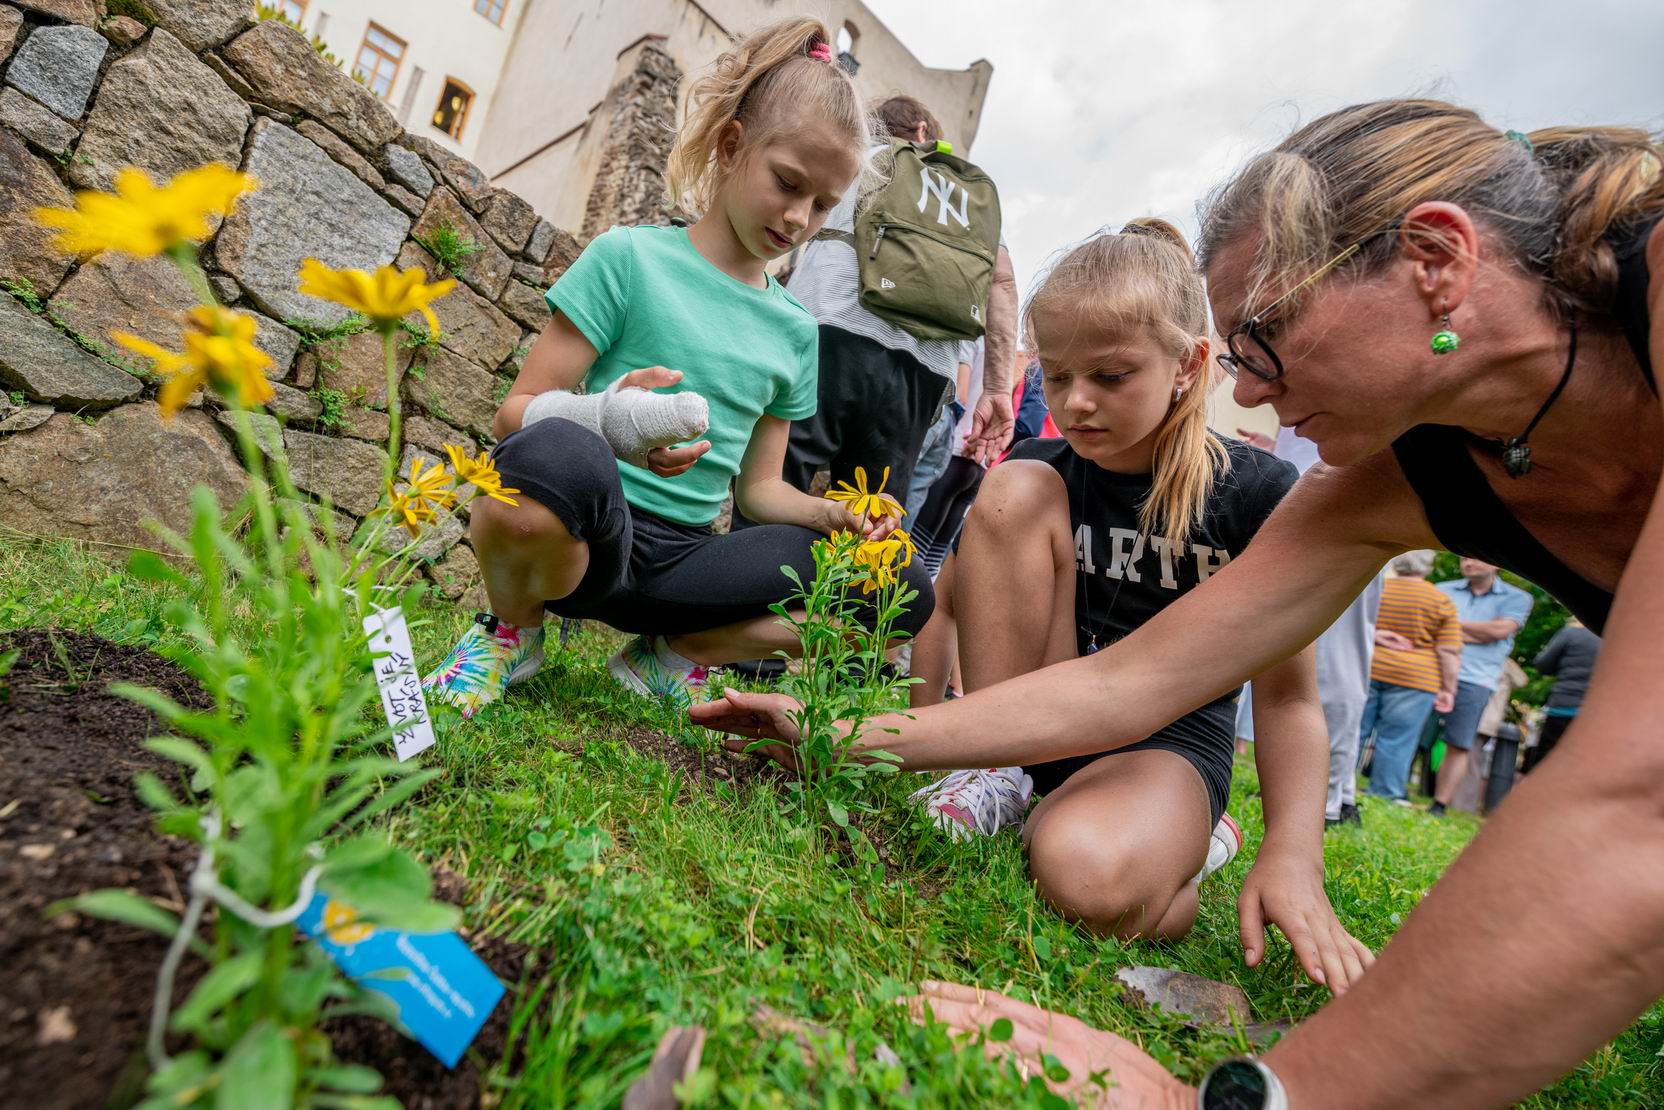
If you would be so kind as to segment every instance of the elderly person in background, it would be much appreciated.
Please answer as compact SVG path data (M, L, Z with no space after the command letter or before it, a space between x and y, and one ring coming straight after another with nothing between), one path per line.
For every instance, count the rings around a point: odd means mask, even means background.
M1393 576L1384 581L1375 630L1375 648L1359 740L1367 746L1372 732L1376 738L1368 794L1406 802L1408 777L1423 727L1430 711L1449 712L1454 703L1463 648L1456 608L1448 597L1425 579L1432 569L1432 552L1420 550L1403 554L1392 561Z

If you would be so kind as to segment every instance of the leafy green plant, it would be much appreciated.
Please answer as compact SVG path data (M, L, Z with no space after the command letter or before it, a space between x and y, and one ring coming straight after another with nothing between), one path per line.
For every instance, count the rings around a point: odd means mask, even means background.
M412 235L412 239L435 259L439 275L460 274L469 257L485 249L450 222L444 221L436 226L431 236L425 238Z
M346 426L345 412L347 405L347 397L342 391L325 386L319 386L312 390L310 394L321 406L317 424L325 428L336 429Z
M21 406L25 404L26 400L26 395L21 391L13 390L8 393L8 398L11 404L15 406Z

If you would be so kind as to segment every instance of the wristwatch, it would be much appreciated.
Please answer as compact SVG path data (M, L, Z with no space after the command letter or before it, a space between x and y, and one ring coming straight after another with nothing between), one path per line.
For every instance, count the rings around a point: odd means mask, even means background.
M1281 1083L1263 1062L1251 1055L1224 1060L1215 1066L1204 1079L1199 1089L1198 1106L1203 1110L1288 1110L1289 1103Z

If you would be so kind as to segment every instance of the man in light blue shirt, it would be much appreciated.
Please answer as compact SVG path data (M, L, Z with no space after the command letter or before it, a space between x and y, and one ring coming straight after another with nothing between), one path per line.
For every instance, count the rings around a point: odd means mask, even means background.
M1462 578L1436 584L1453 601L1462 627L1463 647L1455 705L1443 718L1447 755L1439 770L1437 790L1429 814L1442 815L1467 771L1470 750L1474 745L1481 716L1499 680L1515 638L1529 616L1534 604L1532 594L1501 579L1496 566L1475 558L1463 557L1460 562Z

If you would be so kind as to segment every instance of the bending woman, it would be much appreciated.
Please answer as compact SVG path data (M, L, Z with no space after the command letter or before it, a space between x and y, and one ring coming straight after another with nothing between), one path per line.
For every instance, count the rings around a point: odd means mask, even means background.
M1394 553L1439 546L1514 570L1550 590L1604 638L1601 663L1580 716L1549 760L1512 793L1357 985L1279 1042L1263 1061L1296 1108L1502 1105L1550 1082L1611 1037L1664 991L1664 715L1664 519L1657 508L1664 424L1652 369L1664 363L1664 191L1658 146L1641 130L1573 127L1506 135L1463 108L1430 101L1383 101L1340 110L1302 128L1215 193L1205 215L1201 258L1238 403L1275 405L1280 422L1317 444L1324 462L1305 476L1238 559L1116 646L884 724L868 733L912 768L1002 764L1039 753L1058 759L1100 747L1106 732L1125 745L1308 645ZM1197 1097L1126 1041L1008 1003L980 1004L943 989L937 1015L964 1026L995 1018L1009 1004L1078 1077L1107 1066L1127 1102L1178 1106ZM790 741L791 729L774 701L734 696L700 716L716 727Z
M1133 631L1237 556L1298 477L1295 467L1247 444L1221 439L1206 429L1209 371L1206 297L1187 246L1175 228L1147 219L1074 247L1054 265L1029 299L1027 330L1038 351L1047 401L1064 438L1026 441L990 473L943 576L954 596L922 632L914 660L946 659L937 642L958 639L967 691L982 690L1057 662L1091 654ZM1190 931L1198 909L1197 882L1236 853L1241 835L1224 812L1231 786L1235 689L1125 745L1056 759L1022 757L1023 765L959 771L917 795L949 831L991 833L1022 820L1032 786L1044 796L1024 826L1024 844L1037 888L1063 913L1100 933L1178 938ZM1268 833L1241 900L1245 922L1258 919L1265 876L1285 869L1308 877L1284 911L1307 919L1339 960L1341 981L1356 977L1373 957L1336 922L1322 887L1323 787L1328 747L1310 653L1302 652L1256 676L1256 710L1266 743L1292 753L1263 777ZM913 688L919 705L941 701L945 672Z

